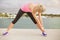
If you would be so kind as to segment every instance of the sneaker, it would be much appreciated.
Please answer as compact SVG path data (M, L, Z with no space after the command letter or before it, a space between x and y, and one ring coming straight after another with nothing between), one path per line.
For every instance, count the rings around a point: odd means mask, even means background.
M7 35L8 33L9 32L5 32L4 34L3 32L3 35Z
M42 34L43 36L47 36L46 32L42 32Z

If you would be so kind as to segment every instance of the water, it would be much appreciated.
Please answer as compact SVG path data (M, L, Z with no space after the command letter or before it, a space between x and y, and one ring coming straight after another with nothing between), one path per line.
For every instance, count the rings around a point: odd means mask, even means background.
M32 21L29 17L21 17L18 22L14 25L14 28L25 29L36 29L37 27ZM45 29L60 29L60 17L55 17L51 18L43 18L43 24ZM0 18L0 28L7 28L9 24L10 24L13 19L5 18Z

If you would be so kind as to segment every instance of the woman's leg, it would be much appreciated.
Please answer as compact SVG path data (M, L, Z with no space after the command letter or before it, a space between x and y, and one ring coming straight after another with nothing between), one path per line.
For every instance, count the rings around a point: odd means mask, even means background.
M39 25L33 16L32 13L29 12L27 13L28 15L32 20L38 27L43 33L44 31L44 29L40 23Z
M19 19L24 13L20 10L19 11L17 15L10 25L9 26L7 31L9 31Z
M3 33L3 35L6 35L8 32L14 25L24 13L24 11L23 13L20 9L19 11L15 18L10 24L8 27L7 32Z
M27 13L32 20L42 32L43 35L45 35L47 34L43 32L45 32L44 28L40 23L39 21L37 24L37 22L33 16L32 13L28 12L30 13Z

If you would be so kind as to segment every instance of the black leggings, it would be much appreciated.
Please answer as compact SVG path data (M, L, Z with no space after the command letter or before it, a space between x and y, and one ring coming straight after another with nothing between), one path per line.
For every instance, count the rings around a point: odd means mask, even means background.
M32 20L35 24L37 23L33 16L31 12L25 12L20 9L17 15L13 21L12 22L14 25L24 13L28 13L27 14Z

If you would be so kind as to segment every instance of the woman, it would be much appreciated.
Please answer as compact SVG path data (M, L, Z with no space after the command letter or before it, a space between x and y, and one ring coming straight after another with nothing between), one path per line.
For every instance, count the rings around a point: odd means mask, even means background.
M17 16L15 18L10 24L6 32L2 34L4 35L8 34L9 31L19 19L24 13L27 13L28 15L37 26L42 32L42 35L45 36L47 35L45 32L42 22L41 13L44 12L45 9L43 8L45 7L40 4L36 4L30 3L29 4L23 5L18 12ZM36 16L36 12L38 12L38 19Z

